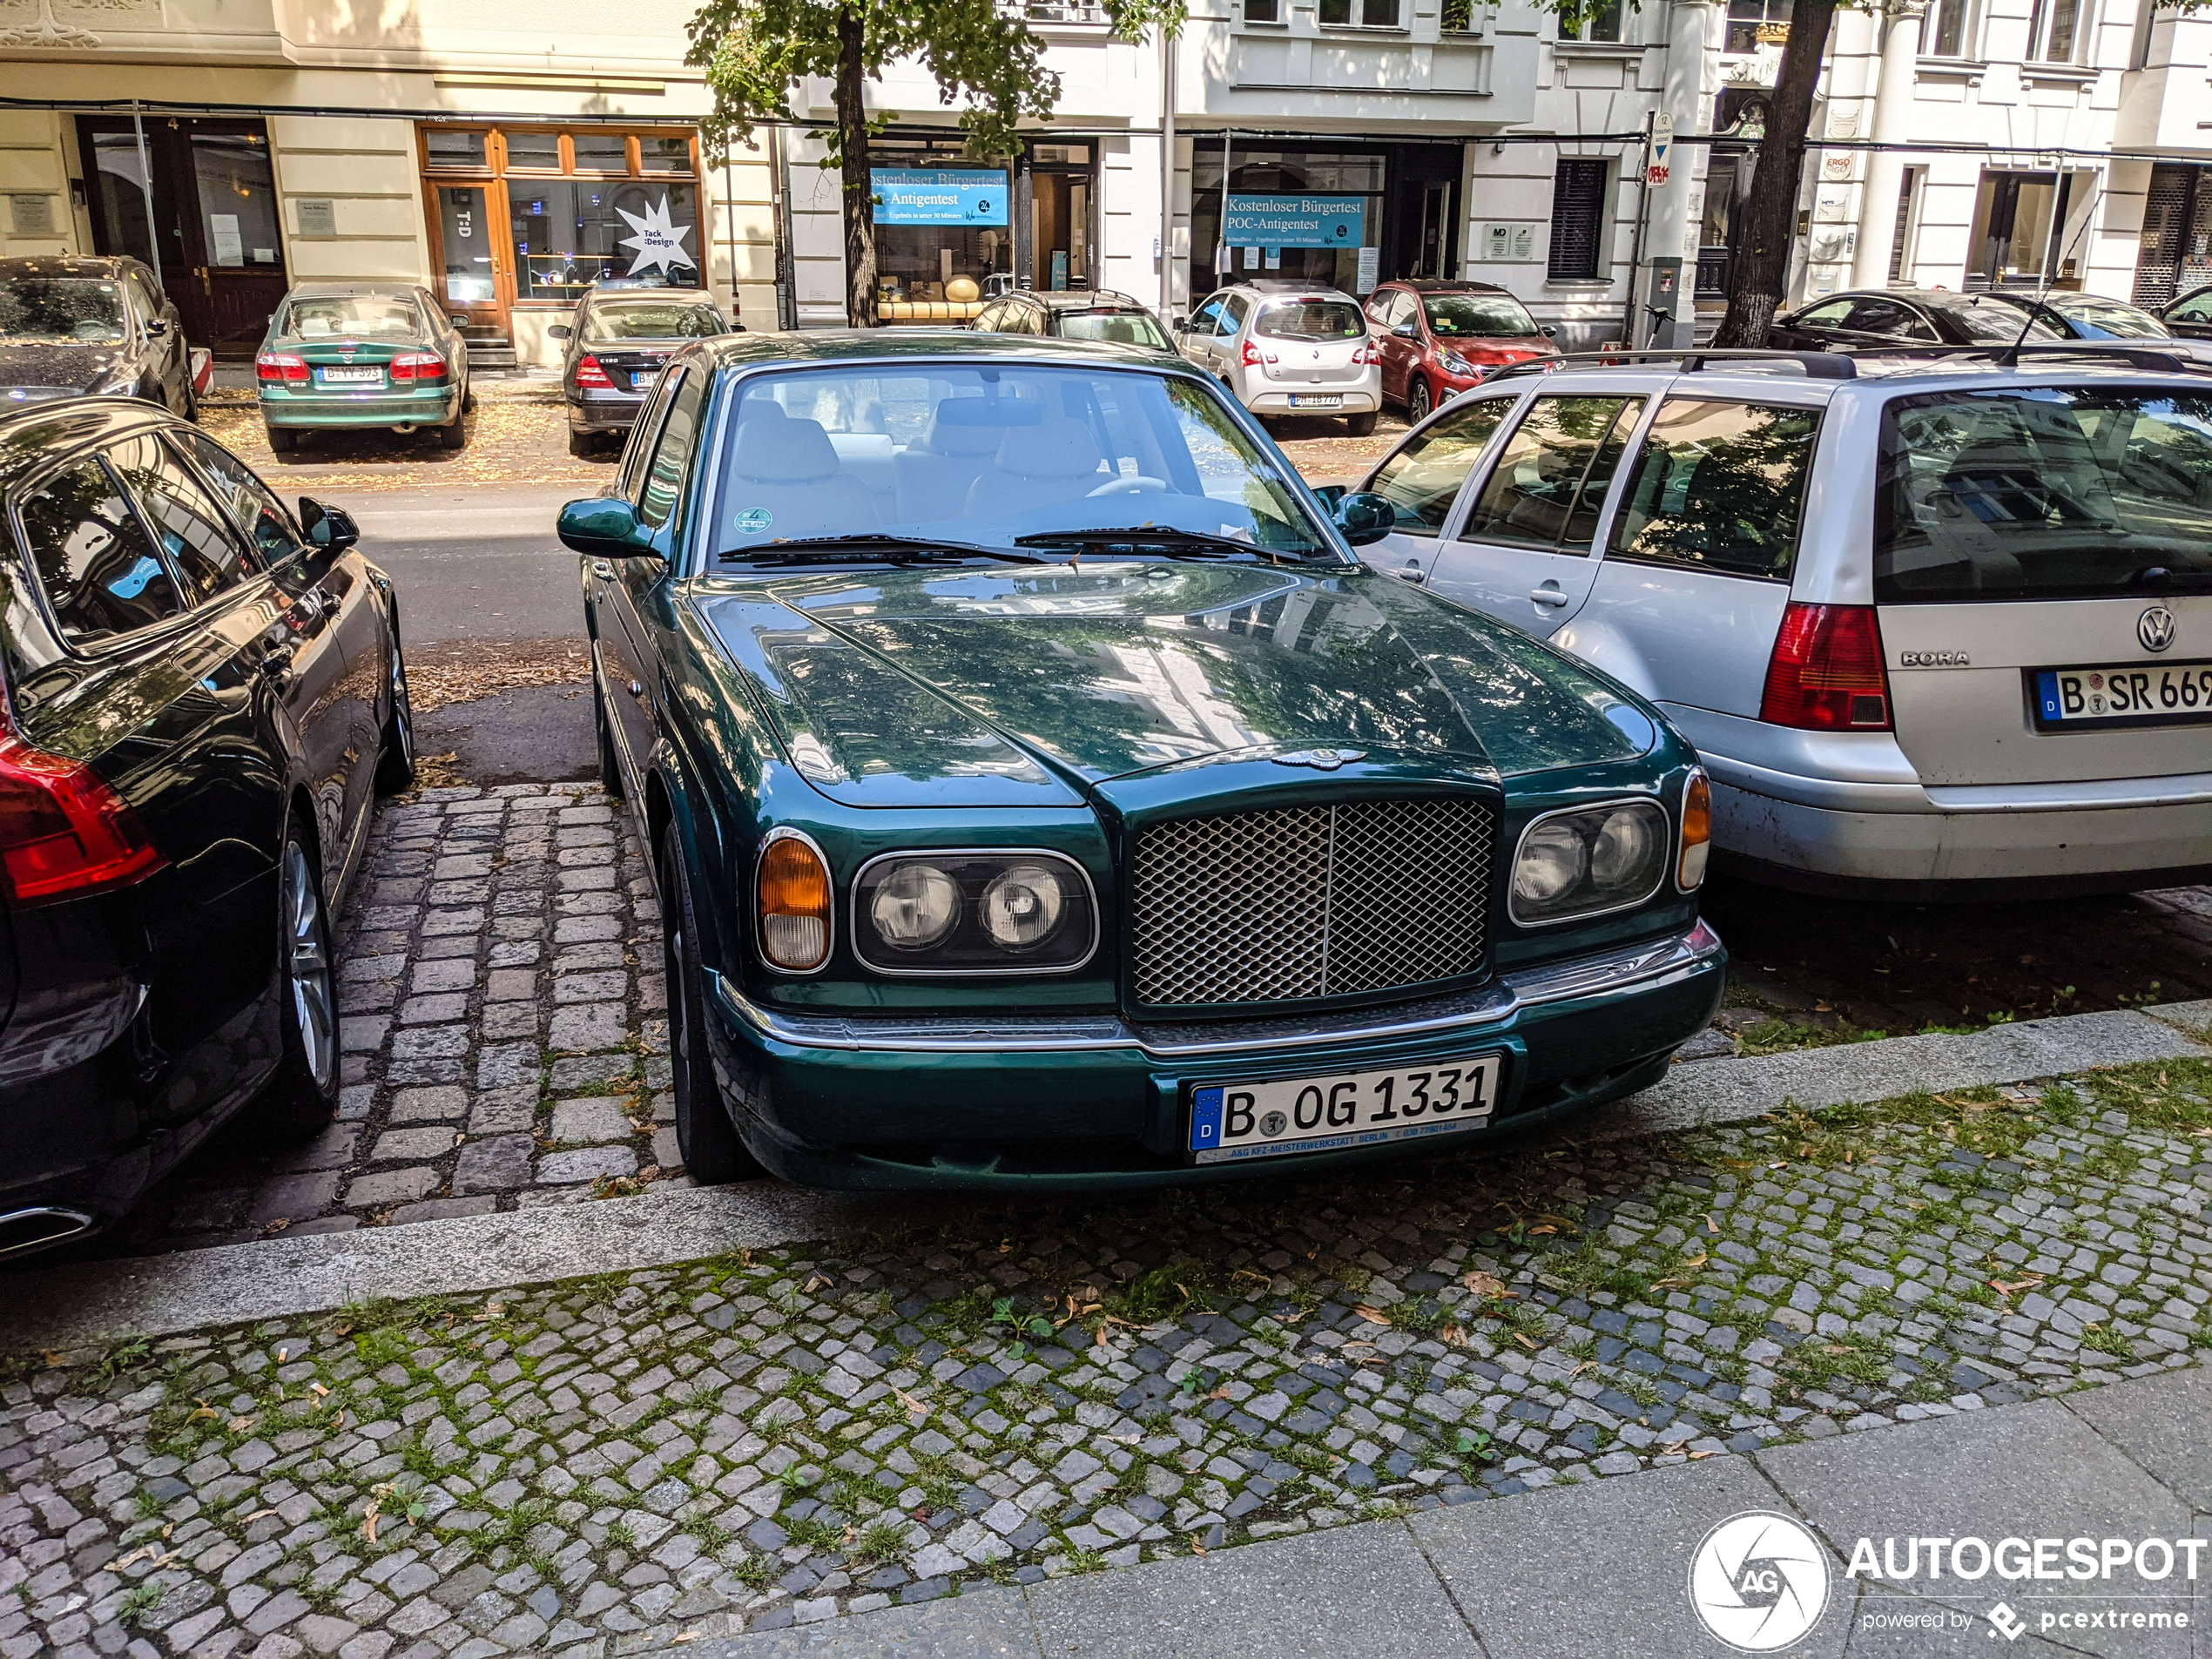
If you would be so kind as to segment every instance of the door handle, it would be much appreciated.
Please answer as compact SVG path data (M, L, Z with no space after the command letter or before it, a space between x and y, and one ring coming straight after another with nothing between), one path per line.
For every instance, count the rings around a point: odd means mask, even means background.
M593 575L600 579L612 581L617 573L610 562L603 558L593 558L590 562L590 569Z
M287 642L266 651L259 663L260 672L271 679L280 681L288 675L294 659L295 647Z
M1565 606L1568 602L1568 597L1554 586L1544 586L1532 590L1528 597L1537 604L1556 608Z
M645 696L644 688L640 682L633 678L628 684L628 690L632 696L642 700Z
M1427 573L1416 563L1410 562L1395 573L1402 579L1415 585L1425 585L1427 580Z

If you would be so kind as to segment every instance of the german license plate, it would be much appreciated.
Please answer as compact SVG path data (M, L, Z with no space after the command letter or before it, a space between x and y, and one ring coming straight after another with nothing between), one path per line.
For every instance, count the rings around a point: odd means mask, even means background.
M632 371L630 378L632 389L643 389L651 386L658 373L658 369Z
M2212 661L2153 664L2141 664L2040 670L2034 672L2037 724L2045 728L2099 724L2161 725L2212 722Z
M1194 1089L1188 1147L1195 1163L1204 1163L1386 1143L1479 1128L1490 1121L1503 1058L1495 1051L1453 1061L1393 1069L1336 1073L1323 1076Z
M1290 402L1293 408L1339 408L1343 401L1342 395L1291 395Z
M321 381L327 384L368 384L381 383L384 377L383 368L374 366L341 367L323 367L317 371Z

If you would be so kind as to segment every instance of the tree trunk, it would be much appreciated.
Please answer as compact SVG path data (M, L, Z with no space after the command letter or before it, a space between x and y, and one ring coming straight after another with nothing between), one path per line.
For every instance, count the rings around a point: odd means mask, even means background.
M1763 347L1784 291L1796 227L1797 206L1813 98L1837 0L1799 0L1792 12L1775 91L1756 163L1730 277L1727 312L1712 343L1718 347Z
M852 10L840 11L837 27L840 51L835 92L835 108L839 128L847 279L847 315L850 327L872 327L878 324L876 257L873 237L869 133L864 103L863 23Z

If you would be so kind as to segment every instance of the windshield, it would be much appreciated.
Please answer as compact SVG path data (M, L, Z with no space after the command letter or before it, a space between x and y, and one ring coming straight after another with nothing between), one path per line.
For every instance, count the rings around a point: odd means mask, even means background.
M2051 301L2052 307L2095 337L2170 339L2170 331L2155 316L2131 305L2110 300L2080 297Z
M593 307L589 310L585 337L593 341L671 338L694 339L718 335L725 332L720 315L711 304L669 302Z
M1171 347L1163 332L1148 312L1139 311L1066 311L1060 314L1060 336L1069 339L1110 341L1171 351Z
M1357 305L1348 301L1316 298L1270 306L1263 310L1252 326L1252 333L1262 337L1299 340L1341 340L1359 338L1366 333L1365 316Z
M1482 337L1487 338L1534 336L1541 332L1533 318L1516 299L1505 295L1451 294L1425 297L1422 306L1432 334L1440 338Z
M1875 598L1881 604L2117 596L2145 591L2142 572L2161 567L2184 582L2212 577L2212 396L2111 388L2042 388L1922 395L1892 401L1883 412L1875 543Z
M1022 537L1103 529L1210 538L1209 555L1341 559L1275 460L1251 442L1211 391L1187 380L1141 371L1002 365L873 363L765 374L746 381L726 433L713 547L725 558L756 559L825 553L819 538L875 536L1013 550Z
M1950 307L1946 314L1974 343L2009 344L2022 338L2022 323L2027 320L2026 308L2000 297L1994 297L1987 303L1974 303ZM2038 316L2029 324L2025 338L2027 341L2061 341L2070 336Z
M415 341L425 338L421 316L411 299L402 296L370 294L352 296L322 296L295 298L287 302L278 332L291 339L355 338Z
M18 277L0 283L0 339L66 342L111 342L125 337L119 285L116 282L83 278Z

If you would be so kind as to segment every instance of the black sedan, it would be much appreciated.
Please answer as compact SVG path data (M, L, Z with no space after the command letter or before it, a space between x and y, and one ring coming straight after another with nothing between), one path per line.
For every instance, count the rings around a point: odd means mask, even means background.
M570 452L580 457L591 453L604 435L620 442L628 433L664 361L690 341L733 332L717 303L704 290L610 289L595 287L579 306L572 321L549 327L549 336L566 342L562 375L568 411Z
M2008 345L2024 337L2027 343L2051 343L2069 336L2040 317L2030 321L2017 307L1996 293L1965 293L1928 289L1885 289L1848 293L1828 297L1776 320L1766 343L1777 349L1874 350L1899 347Z
M413 779L411 722L392 584L357 549L348 516L304 499L297 519L242 462L192 426L139 403L98 398L0 415L0 643L8 711L0 739L0 1256L53 1243L111 1222L216 1126L253 1102L271 1136L304 1138L334 1121L340 1079L330 918L364 851L375 792Z
M0 260L0 411L29 401L83 395L120 395L158 404L187 419L197 419L191 363L179 314L147 266L132 258L40 257Z

